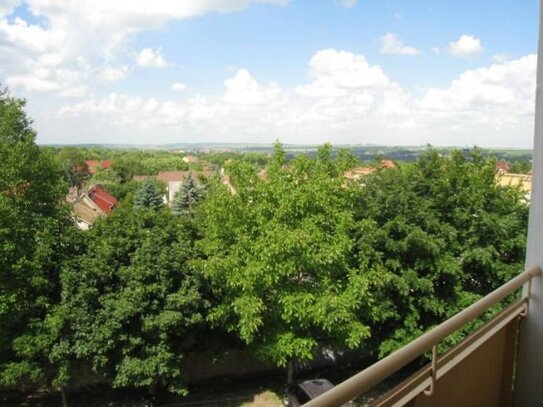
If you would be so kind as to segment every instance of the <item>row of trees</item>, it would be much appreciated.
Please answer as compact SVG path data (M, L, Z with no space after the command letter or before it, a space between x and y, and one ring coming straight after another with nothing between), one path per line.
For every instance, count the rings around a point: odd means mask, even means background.
M0 339L0 381L5 384L53 384L61 388L69 387L73 373L86 364L116 387L164 388L182 394L186 391L181 362L186 355L203 350L242 346L261 358L283 367L294 360L311 360L322 347L359 349L383 356L506 281L522 268L528 208L517 189L496 185L493 161L475 152L468 155L457 152L447 159L430 150L414 163L380 171L361 180L348 180L342 175L357 162L347 150L336 154L325 144L314 157L301 155L289 161L278 143L269 162L265 182L258 177L259 166L242 160L228 164L234 192L217 179L209 183L204 200L197 186L187 182L172 210L147 198L146 183L135 196L134 205L124 204L85 233L76 229L61 202L67 186L63 181L63 169L52 157L34 144L35 135L23 110L24 104L3 92L0 97L0 147L4 154L0 167L0 323L4 333Z

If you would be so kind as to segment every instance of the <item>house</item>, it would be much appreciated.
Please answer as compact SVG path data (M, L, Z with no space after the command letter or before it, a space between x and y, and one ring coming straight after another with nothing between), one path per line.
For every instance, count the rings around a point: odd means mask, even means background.
M199 161L200 160L196 157L191 155L188 155L182 158L182 160L186 163L190 163L188 164L194 163L198 163Z
M350 170L345 171L344 173L344 177L351 180L357 180L367 175L372 174L376 172L376 169L371 167L357 167Z
M363 177L367 175L375 173L377 169L373 167L358 167L350 169L344 172L344 178L352 180L358 180ZM382 160L380 164L380 168L385 169L392 169L397 167L392 160Z
M69 193L66 198L72 207L72 213L75 219L77 226L83 230L88 230L97 219L104 216L108 216L115 207L117 202L116 198L109 194L100 186L93 186L89 191L79 194L77 189L71 188Z
M163 182L166 186L167 191L165 199L168 205L171 206L174 197L177 192L180 189L183 182L188 176L189 172L192 172L193 179L198 182L201 177L208 178L212 178L218 173L213 170L207 170L203 171L160 171L157 176L143 176L137 175L133 177L133 180L140 182L149 179L154 179Z
M396 166L392 160L382 160L381 163L381 167L387 169L397 168L396 167Z
M532 186L532 175L523 174L503 173L497 173L497 181L499 185L504 186L510 186L519 187L522 192L524 192L524 196L527 203L530 201Z
M106 192L101 186L97 185L92 187L88 192L89 197L101 210L105 215L109 215L116 205L117 199L111 195Z
M500 174L505 174L509 172L510 171L510 167L508 165L504 160L501 160L497 162L495 167L497 172Z
M167 187L167 198L168 206L172 204L174 196L180 189L183 182L189 175L190 171L160 171L157 176L156 179L165 183ZM207 178L211 178L216 175L216 172L208 170L209 171L192 171L192 176L196 182L202 177Z
M112 163L112 161L108 160L103 161L91 160L86 160L85 162L87 165L89 173L92 175L96 173L101 169L107 169L111 167Z

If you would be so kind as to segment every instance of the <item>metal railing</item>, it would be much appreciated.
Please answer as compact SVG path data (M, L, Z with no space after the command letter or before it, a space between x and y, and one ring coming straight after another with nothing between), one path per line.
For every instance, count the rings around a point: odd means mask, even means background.
M331 389L327 392L305 404L304 407L326 407L339 406L355 398L394 373L426 352L432 349L435 357L435 347L444 339L477 317L527 283L529 284L526 296L520 300L523 305L518 315L527 314L531 290L531 280L542 273L538 266L525 271L478 301L429 331L400 349L396 351ZM435 381L435 372L433 372L431 380L433 385Z

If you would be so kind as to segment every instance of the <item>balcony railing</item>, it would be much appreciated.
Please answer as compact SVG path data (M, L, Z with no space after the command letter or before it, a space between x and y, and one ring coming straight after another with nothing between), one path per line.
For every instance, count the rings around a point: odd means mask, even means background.
M516 300L457 345L442 355L438 355L437 348L440 342L482 314L525 284L531 285L532 278L541 274L541 270L536 267L522 273L491 293L410 343L352 377L303 406L310 407L325 407L340 406L362 394L427 352L432 350L432 362L373 403L372 406L507 406L511 404L513 374L518 340L519 320L527 314L530 298L530 287L525 296Z

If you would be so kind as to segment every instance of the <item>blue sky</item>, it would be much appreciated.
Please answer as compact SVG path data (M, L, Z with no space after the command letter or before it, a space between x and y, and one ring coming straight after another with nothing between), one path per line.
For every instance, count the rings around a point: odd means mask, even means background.
M0 80L15 96L27 98L40 143L117 143L234 142L268 143L278 139L288 143L417 144L531 147L538 19L538 2L534 0L471 1L237 0L133 1L3 0L0 6Z

